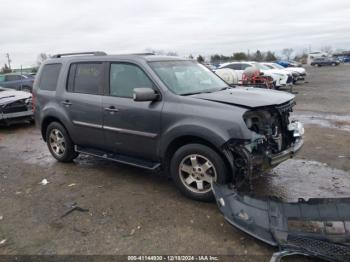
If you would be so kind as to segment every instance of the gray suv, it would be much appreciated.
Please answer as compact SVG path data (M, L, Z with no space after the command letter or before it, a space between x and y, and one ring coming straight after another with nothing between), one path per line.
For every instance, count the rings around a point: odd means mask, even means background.
M302 135L304 131L301 123L289 120L289 115L295 103L293 95L284 92L242 87L232 88L206 67L194 61L176 57L158 56L151 54L107 55L102 52L58 54L43 63L34 84L33 96L36 121L53 157L62 162L72 161L80 153L103 158L151 170L162 169L164 174L169 174L182 193L194 199L206 201L213 199L212 182L236 184L251 179L291 157L300 149L303 143Z

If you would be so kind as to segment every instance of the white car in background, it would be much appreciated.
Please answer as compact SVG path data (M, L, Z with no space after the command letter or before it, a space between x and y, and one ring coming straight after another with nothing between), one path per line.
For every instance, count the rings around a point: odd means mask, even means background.
M283 70L276 69L272 69L263 65L263 64L256 62L230 62L228 63L222 64L219 68L221 69L224 68L234 69L237 74L239 84L240 83L241 83L243 75L245 69L249 67L254 67L260 70L264 75L272 77L274 81L275 87L277 88L291 84L293 80L292 75L292 74Z
M307 75L305 68L301 67L284 67L276 63L261 63L264 65L272 69L278 69L287 71L292 73L294 78L297 80L302 80L302 81L306 79L306 75Z

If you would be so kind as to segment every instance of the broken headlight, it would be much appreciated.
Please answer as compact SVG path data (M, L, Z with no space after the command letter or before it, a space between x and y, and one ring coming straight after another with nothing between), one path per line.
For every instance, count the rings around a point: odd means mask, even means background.
M288 130L292 132L293 132L293 137L302 137L304 134L304 128L302 123L298 121L293 120L288 126Z

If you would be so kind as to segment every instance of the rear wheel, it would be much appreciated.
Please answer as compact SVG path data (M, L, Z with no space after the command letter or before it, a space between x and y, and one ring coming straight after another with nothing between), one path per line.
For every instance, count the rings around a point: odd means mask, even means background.
M63 162L70 162L78 156L78 154L74 149L74 145L71 140L66 130L60 123L56 122L52 122L48 127L46 133L46 141L49 149L53 157L57 159L58 161Z
M189 144L184 146L183 146L176 151L171 161L170 169L172 178L179 190L186 196L192 199L202 201L212 201L214 198L212 190L212 182L225 183L228 176L228 171L224 162L220 155L208 146L197 144Z

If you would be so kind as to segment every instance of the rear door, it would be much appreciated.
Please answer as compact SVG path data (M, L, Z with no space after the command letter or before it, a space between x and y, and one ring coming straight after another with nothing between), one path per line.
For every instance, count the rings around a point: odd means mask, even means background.
M135 64L122 62L114 62L109 64L108 86L107 95L103 97L103 110L106 147L115 152L115 153L137 157L149 160L157 160L157 152L160 130L160 119L163 102L161 100L150 102L134 102L133 97L133 88L148 87L157 90L156 86L151 79L142 68Z
M69 118L72 123L72 127L69 133L75 143L81 146L85 146L99 149L104 147L104 136L102 126L102 101L104 66L103 62L87 62L79 63L72 63L69 68L67 83L67 88L60 97L59 100L62 109L65 110Z

